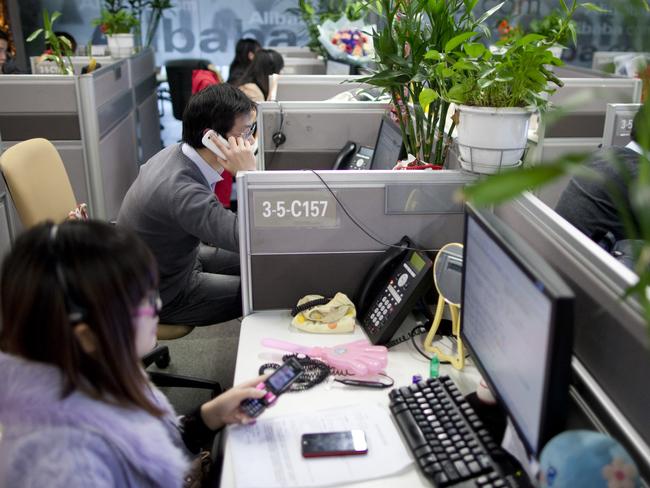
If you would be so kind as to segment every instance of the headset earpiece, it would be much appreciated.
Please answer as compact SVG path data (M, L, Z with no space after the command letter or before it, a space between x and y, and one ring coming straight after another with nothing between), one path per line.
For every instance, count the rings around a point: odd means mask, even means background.
M286 142L286 136L283 132L284 118L284 114L282 104L277 101L275 101L278 105L280 109L280 123L279 128L272 136L272 140L275 145L275 149Z

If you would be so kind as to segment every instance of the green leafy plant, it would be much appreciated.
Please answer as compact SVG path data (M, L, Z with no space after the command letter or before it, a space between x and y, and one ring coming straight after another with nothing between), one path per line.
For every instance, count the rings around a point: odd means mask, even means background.
M383 27L373 32L376 68L373 74L359 80L381 88L391 96L392 101L398 112L398 119L407 151L423 162L443 165L450 138L443 133L449 107L449 99L439 96L452 89L452 78L445 76L438 76L434 73L437 62L429 53L455 50L462 43L481 34L488 36L489 32L485 22L490 16L500 9L503 3L497 5L478 18L474 18L473 11L479 0L379 0L376 12L384 18Z
M574 20L570 20L565 27L564 22L564 17L559 10L555 9L541 19L535 19L530 22L528 32L542 35L549 39L555 39L556 43L562 45L566 45L571 41L575 46L577 38L577 26Z
M427 97L441 97L449 102L484 107L532 107L544 110L547 105L547 94L553 93L556 88L563 85L562 81L555 75L549 67L563 65L562 61L549 50L567 35L575 34L571 18L580 6L593 10L604 11L598 7L587 3L579 4L574 0L570 7L562 0L561 1L565 14L554 29L551 37L533 33L499 42L499 48L494 54L480 43L473 41L474 36L468 33L460 34L448 42L442 50L429 50L424 57L434 63L429 66L428 75L432 78L445 79L447 83L438 84L438 91L432 86L433 93L426 92Z
M130 12L124 9L120 9L115 12L107 9L103 9L100 14L99 18L93 20L93 25L99 26L101 31L106 35L123 34L130 33L133 28L139 25L138 19Z
M136 27L136 37L142 46L149 47L152 42L159 25L164 10L174 8L170 0L126 0L129 6L131 11L139 23ZM145 12L148 12L148 19L146 32L142 32L141 28L145 16Z
M315 52L327 58L327 53L318 39L319 35L318 26L327 20L336 21L344 16L351 21L362 19L367 12L366 2L361 1L339 0L297 0L298 6L294 8L287 9L287 12L296 15L305 23L309 40L307 45L311 51Z
M43 59L56 63L61 73L69 75L74 74L70 57L72 56L72 47L69 39L63 36L58 36L54 33L53 26L54 22L62 15L57 10L50 15L44 8L42 14L43 18L43 27L36 30L27 38L27 42L32 42L42 35L45 43L49 48Z

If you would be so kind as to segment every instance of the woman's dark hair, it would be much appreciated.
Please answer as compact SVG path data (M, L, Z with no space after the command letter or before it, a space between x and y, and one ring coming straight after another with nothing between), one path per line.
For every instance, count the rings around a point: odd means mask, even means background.
M9 43L10 41L8 33L1 29L0 30L0 40L4 40L8 42Z
M235 49L235 56L230 65L229 76L227 82L232 84L236 83L239 77L244 73L246 69L251 63L249 56L250 53L255 53L262 48L257 40L248 38L238 39Z
M27 359L57 366L62 372L64 397L77 390L96 398L128 407L138 407L156 416L164 414L147 395L147 380L136 351L133 315L140 302L158 287L158 276L154 257L144 243L130 231L98 221L70 221L57 226L49 222L35 226L20 236L3 262L0 285L1 318L3 326L0 332L0 348L4 351ZM96 349L91 356L85 353L75 335L74 326L83 321L95 335Z
M182 140L194 148L203 148L201 140L205 129L212 129L224 137L233 127L237 116L256 110L256 104L249 99L243 92L231 85L226 84L210 85L191 97L183 113L183 131Z
M279 73L284 66L284 62L281 55L275 51L266 49L262 49L257 52L253 61L246 71L238 81L236 85L240 86L249 83L253 83L257 85L263 93L265 100L268 96L269 86L269 75Z

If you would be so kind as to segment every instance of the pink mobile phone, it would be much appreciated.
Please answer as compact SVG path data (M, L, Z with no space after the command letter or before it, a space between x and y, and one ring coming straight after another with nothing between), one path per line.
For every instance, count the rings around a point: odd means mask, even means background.
M302 456L306 458L316 457L335 456L362 455L368 453L368 448L364 431L357 429L347 431L319 433L311 433L303 434L301 438Z

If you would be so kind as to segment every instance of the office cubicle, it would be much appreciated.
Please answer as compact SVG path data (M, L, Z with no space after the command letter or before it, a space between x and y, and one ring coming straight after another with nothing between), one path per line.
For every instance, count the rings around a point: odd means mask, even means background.
M237 178L238 207L243 305L245 315L258 310L292 308L301 297L307 294L331 295L340 290L353 299L366 274L390 243L397 244L404 235L411 237L416 245L433 253L449 242L463 242L463 205L453 197L457 190L475 179L472 175L456 171L318 171L318 175L311 171L276 171L272 172L247 172Z
M286 61L287 58L301 58L314 59L318 57L318 54L312 51L308 47L288 46L275 46L271 49L273 49L280 53Z
M650 423L647 418L650 411L650 391L647 387L647 373L650 369L650 341L640 305L632 298L623 298L625 291L637 281L636 275L626 268L533 195L527 194L498 208L494 211L537 251L562 277L573 290L576 297L575 311L573 375L571 397L589 419L591 426L606 431L623 443L635 460L646 480L650 480Z
M361 76L343 75L289 75L281 74L279 75L271 75L270 80L270 86L275 87L270 92L270 100L285 101L323 101L329 99L346 91L370 88L370 85L354 82L355 79L361 78Z
M602 141L605 121L607 103L639 103L641 93L641 80L614 76L596 72L592 70L574 67L558 67L553 70L565 84L549 97L551 114L556 109L562 111L562 117L548 124L545 117L541 118L537 134L537 140L527 155L527 160L532 163L549 162L569 153L592 152L597 150ZM564 179L539 191L538 196L551 207L556 204L569 179Z
M634 57L638 59L644 58L648 61L650 61L650 53L623 51L597 51L593 53L592 64L592 69L598 71L605 73L615 73L616 67L615 59L622 57Z
M284 67L281 72L282 74L303 75L322 75L326 74L326 64L324 59L320 56L316 58L304 58L292 57L284 58Z
M361 145L373 147L375 143L382 116L390 106L383 102L324 102L263 102L258 105L258 133L262 135L259 140L258 169L275 170L316 169L331 169L340 150L349 140ZM282 132L286 139L284 143L277 145L274 135Z
M47 74L61 74L59 67L55 62L47 60L40 60L42 56L30 56L31 73L40 75ZM73 69L75 75L80 75L83 68L89 65L91 57L86 56L73 56L71 58ZM117 59L107 56L97 56L92 58L103 67L117 61Z
M0 91L3 95L3 103L0 107L0 135L5 149L21 141L37 137L43 137L53 142L63 160L78 201L87 202L92 216L101 219L115 219L123 197L138 171L138 163L160 146L159 125L157 114L153 52L149 50L132 57L114 62L90 74L77 76L49 75L16 75L0 77Z
M631 140L631 133L633 126L634 117L642 105L640 104L630 103L632 104L607 104L604 132L603 134L602 147L605 148L613 146L618 146L625 147Z

